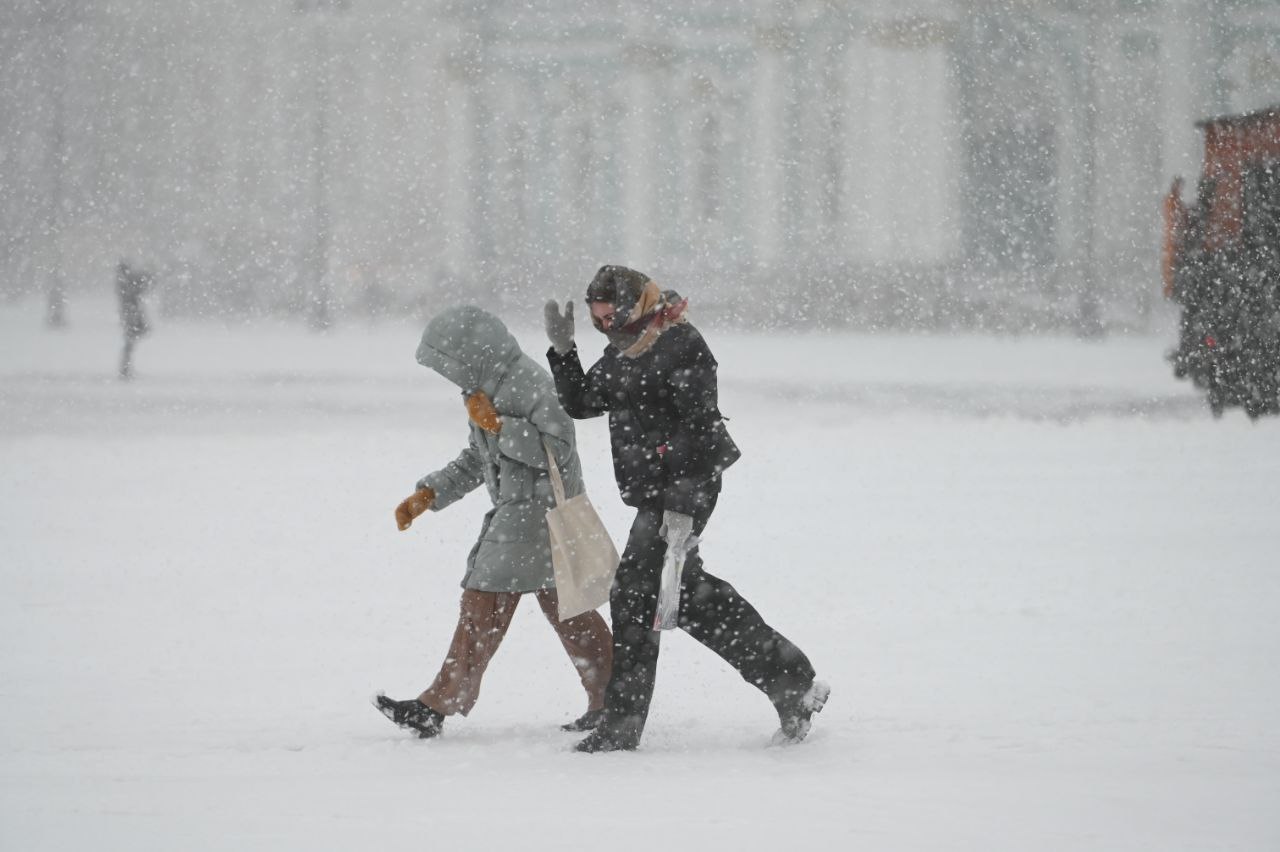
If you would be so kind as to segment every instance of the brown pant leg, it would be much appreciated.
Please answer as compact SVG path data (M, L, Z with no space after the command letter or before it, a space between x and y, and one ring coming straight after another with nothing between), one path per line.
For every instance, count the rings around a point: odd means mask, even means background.
M552 625L578 673L589 700L589 710L598 710L604 706L605 691L611 675L613 644L612 636L604 619L596 611L590 611L561 622L557 614L558 598L555 589L544 589L536 592L536 597L544 615Z
M432 709L446 716L455 714L468 715L478 698L483 674L507 632L520 597L517 593L495 593L464 589L461 599L459 620L446 658L432 685L419 696L419 700Z

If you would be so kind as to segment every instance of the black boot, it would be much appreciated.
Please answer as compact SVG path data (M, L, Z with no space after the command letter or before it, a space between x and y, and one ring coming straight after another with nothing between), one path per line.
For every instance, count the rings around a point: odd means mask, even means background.
M830 694L830 687L825 682L814 680L804 692L791 693L777 703L776 707L780 721L780 728L774 735L771 742L775 745L787 745L801 743L808 734L812 726L812 715L822 710Z
M596 728L575 746L575 751L585 753L620 751L634 751L638 746L642 729L637 725L626 721L619 723L602 716Z
M416 731L420 738L433 738L441 733L444 719L443 715L427 706L418 699L402 700L398 701L389 698L384 694L378 694L375 698L375 705L380 712L398 726Z
M597 710L588 710L581 716L575 720L561 726L561 730L572 732L579 732L595 730L603 718L604 712L603 708Z

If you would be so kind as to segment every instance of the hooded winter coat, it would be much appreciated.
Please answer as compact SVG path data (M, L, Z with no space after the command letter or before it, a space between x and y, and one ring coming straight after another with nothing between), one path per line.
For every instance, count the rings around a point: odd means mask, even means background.
M444 509L484 483L494 507L484 517L478 541L468 558L463 588L489 592L526 592L555 587L545 510L555 506L543 441L549 442L565 485L566 497L581 493L583 486L573 423L558 402L556 391L548 372L524 354L501 320L477 307L465 306L444 311L429 322L417 351L417 360L459 387L465 397L482 390L492 402L503 424L498 435L492 435L470 422L469 444L451 464L420 479L416 486L434 490L433 512Z

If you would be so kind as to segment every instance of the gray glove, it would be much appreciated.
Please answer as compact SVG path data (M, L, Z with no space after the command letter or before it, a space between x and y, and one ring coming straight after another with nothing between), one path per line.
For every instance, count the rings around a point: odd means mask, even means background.
M546 303L544 312L546 331L548 337L553 347L558 354L566 354L574 347L574 326L572 301L566 302L564 314L560 314L558 304L554 299Z
M667 510L663 514L663 520L658 534L668 543L669 552L680 552L684 550L692 534L693 518L689 515Z

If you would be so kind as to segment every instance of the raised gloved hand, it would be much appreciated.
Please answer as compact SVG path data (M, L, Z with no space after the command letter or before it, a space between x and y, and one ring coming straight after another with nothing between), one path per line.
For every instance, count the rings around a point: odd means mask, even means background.
M399 531L403 531L409 528L413 520L428 510L434 502L435 494L431 488L424 488L417 491L399 504L395 511L395 517Z
M501 426L501 421L498 414L491 401L483 391L477 391L466 398L465 404L471 421L484 430L494 435L500 434Z
M547 335L555 351L560 354L568 353L574 347L574 332L573 305L572 301L566 302L563 317L560 313L557 301L552 300L547 302L544 310L546 330Z
M681 552L692 534L693 524L693 518L689 515L667 510L663 514L663 520L658 534L668 543L669 552Z

